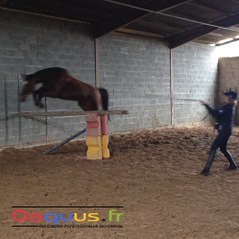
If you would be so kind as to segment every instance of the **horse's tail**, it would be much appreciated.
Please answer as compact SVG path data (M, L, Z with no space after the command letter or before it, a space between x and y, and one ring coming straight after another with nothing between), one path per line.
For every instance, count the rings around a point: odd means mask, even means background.
M99 88L98 90L99 90L102 100L102 104L103 110L108 110L109 104L109 95L107 90L103 88Z

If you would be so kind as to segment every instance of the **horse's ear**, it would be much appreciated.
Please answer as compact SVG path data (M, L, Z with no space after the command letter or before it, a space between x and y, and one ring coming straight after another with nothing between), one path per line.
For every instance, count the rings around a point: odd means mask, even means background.
M25 81L29 82L31 79L32 81L32 79L34 76L34 74L30 74L26 75L27 74L23 75L22 76L22 80Z
M26 76L28 75L24 74L19 75L21 76L21 80L23 81L27 81L26 78Z

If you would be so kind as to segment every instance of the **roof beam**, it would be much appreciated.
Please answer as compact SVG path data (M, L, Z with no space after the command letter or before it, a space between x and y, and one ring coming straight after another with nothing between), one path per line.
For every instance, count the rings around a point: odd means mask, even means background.
M118 1L109 0L105 0L103 1L109 2L115 4L121 5L126 7L126 10L124 12L120 12L108 18L101 22L93 24L93 34L95 38L98 38L104 35L116 30L133 22L134 21L139 19L151 13L149 12L151 11L157 11L162 12L178 6L186 3L187 2L192 1L190 0L160 0L162 1L154 0L149 3L143 5L142 3L138 9L133 9L128 6ZM148 8L148 11L144 10Z
M220 26L219 28L221 27L226 28L230 27L234 25L239 24L239 14L220 20L210 23L216 27L212 26L200 26L184 32L176 35L174 35L166 39L169 43L169 47L172 48L178 47L179 46L183 44L193 40L199 37L209 33L217 29L216 25ZM227 30L231 31L230 29Z

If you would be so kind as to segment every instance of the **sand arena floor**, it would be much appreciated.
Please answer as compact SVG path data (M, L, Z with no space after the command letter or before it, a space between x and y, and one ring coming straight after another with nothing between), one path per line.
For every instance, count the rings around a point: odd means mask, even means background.
M20 149L8 148L0 153L0 239L44 238L49 239L65 238L102 239L156 239L205 238L239 239L239 172L227 172L223 169L228 165L222 155L218 154L212 169L212 175L208 177L201 176L199 173L205 162L212 138L212 128L203 128L185 128L163 129L152 131L143 131L120 135L111 136L110 148L112 153L111 159L103 161L87 161L85 157L86 146L84 142L76 142L69 144L53 155L43 157L42 152L50 146L43 146L27 149ZM124 209L120 209L124 214L121 222L122 228L13 228L12 225L17 225L11 217L12 205L123 205ZM237 129L229 143L229 148L239 164L239 130ZM60 209L53 209L51 211L65 211ZM102 221L98 224L108 223Z

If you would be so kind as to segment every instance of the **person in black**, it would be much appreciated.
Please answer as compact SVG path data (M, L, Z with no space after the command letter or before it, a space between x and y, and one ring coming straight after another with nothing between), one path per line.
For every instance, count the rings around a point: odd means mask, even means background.
M220 150L229 162L230 164L227 170L235 170L238 168L237 165L229 151L227 149L227 143L229 139L230 135L231 136L234 123L235 107L236 103L237 93L232 91L229 91L224 93L225 97L225 103L226 103L222 108L218 109L214 109L209 106L209 105L202 101L201 100L201 104L205 106L208 111L213 117L217 119L218 123L216 125L218 133L217 137L216 138L211 146L208 159L206 164L204 168L201 173L203 175L208 176L210 173L210 169L215 157L217 149L220 148Z

